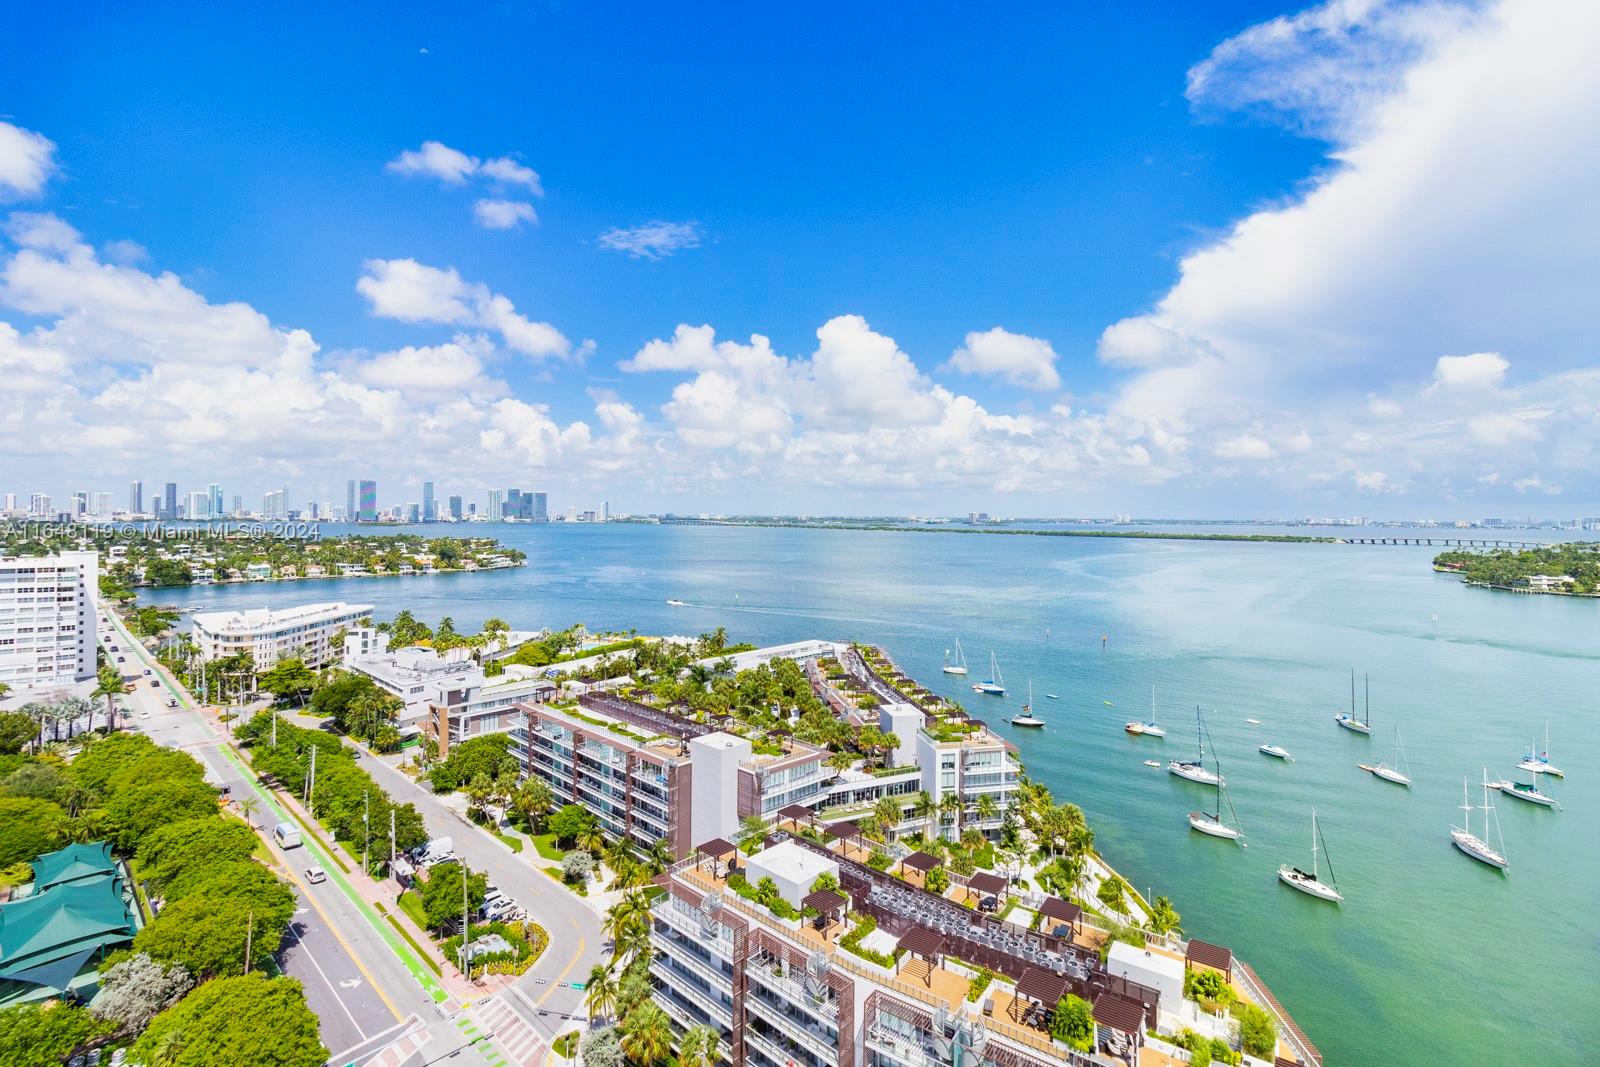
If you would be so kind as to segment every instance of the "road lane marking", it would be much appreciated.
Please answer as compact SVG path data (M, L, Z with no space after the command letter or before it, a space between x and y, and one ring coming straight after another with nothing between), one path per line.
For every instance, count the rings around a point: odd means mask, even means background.
M293 937L296 943L303 951L317 973L322 979L332 995L363 1040L369 1036L338 992L329 978L297 930L291 924L288 931Z

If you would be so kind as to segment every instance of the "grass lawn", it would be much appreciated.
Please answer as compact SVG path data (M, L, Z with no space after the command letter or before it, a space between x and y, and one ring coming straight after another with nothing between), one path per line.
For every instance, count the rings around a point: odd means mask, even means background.
M428 926L419 891L414 890L406 890L398 899L398 905L401 911L405 912L421 929L427 930Z
M520 854L524 848L524 842L522 838L504 834L494 831L496 837L512 849L513 852Z
M569 1059L576 1058L580 1035L577 1031L570 1031L559 1036L554 1042L552 1047L557 1054Z
M564 858L567 853L556 845L555 836L548 833L534 836L533 841L538 854L544 859L558 862Z
M546 867L542 869L555 880L565 887L575 892L579 895L585 897L587 896L587 890L586 886L573 886L566 881L559 867Z

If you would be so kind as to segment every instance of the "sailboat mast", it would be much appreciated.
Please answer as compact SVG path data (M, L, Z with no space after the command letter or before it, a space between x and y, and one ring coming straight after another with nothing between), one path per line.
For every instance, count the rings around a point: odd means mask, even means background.
M1364 719L1364 724L1370 727L1370 675L1364 675L1365 702Z
M1314 880L1318 880L1318 864L1317 857L1318 851L1317 818L1314 807L1312 813L1312 852L1313 870L1312 875Z

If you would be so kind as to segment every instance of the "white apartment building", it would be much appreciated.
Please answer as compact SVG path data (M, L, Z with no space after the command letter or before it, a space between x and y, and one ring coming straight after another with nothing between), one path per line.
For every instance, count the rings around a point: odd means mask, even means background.
M203 659L211 660L243 652L250 653L258 670L268 668L282 658L299 657L312 669L319 669L334 661L338 653L332 641L339 630L356 627L374 611L372 605L331 602L306 605L280 610L263 609L197 613L192 618L191 636Z
M500 675L487 676L465 646L439 653L423 646L388 650L387 636L369 627L351 628L346 636L341 667L371 678L379 687L406 702L399 724L404 732L409 727L434 737L441 755L447 754L450 744L486 733L509 731L524 719L513 707L520 703L543 703L557 693L557 687L532 668L508 665Z
M98 554L93 552L65 552L58 555L35 557L0 557L0 679L16 691L90 680L96 673L96 638L95 619L98 606Z

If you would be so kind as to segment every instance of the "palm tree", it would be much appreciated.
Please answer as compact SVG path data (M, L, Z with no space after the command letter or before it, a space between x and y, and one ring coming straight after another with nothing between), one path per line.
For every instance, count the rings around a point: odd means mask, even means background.
M256 797L247 795L239 801L238 806L239 811L245 818L248 826L254 830L253 815L259 807L259 802Z
M672 1037L671 1023L663 1010L653 1002L645 1002L631 1012L623 1024L623 1034L620 1044L627 1059L638 1067L649 1067L667 1058L671 1051Z
M586 983L585 1001L591 1023L598 1018L606 1018L616 1005L618 989L611 967L603 964L596 964L591 970Z
M579 848L597 857L603 853L606 842L604 834L596 821L587 826L577 837L575 841Z
M720 1033L716 1028L705 1025L695 1025L687 1029L679 1040L678 1067L714 1067L720 1057Z
M892 797L884 796L874 803L873 814L883 831L887 840L903 818L903 810L900 802Z
M924 789L917 793L913 803L913 810L917 817L923 821L924 825L923 836L931 840L934 836L932 826L935 817L940 809L940 804Z
M688 679L696 689L703 692L713 679L713 673L711 669L702 663L691 663L686 670Z
M484 811L490 797L494 791L493 782L486 773L479 772L466 786L464 791L467 795L472 809Z
M531 777L518 788L512 802L515 810L529 821L530 832L536 832L544 817L554 805L554 796L548 785L542 780L536 777Z
M992 793L982 793L976 799L976 817L981 822L987 822L993 819L998 811L998 802Z

